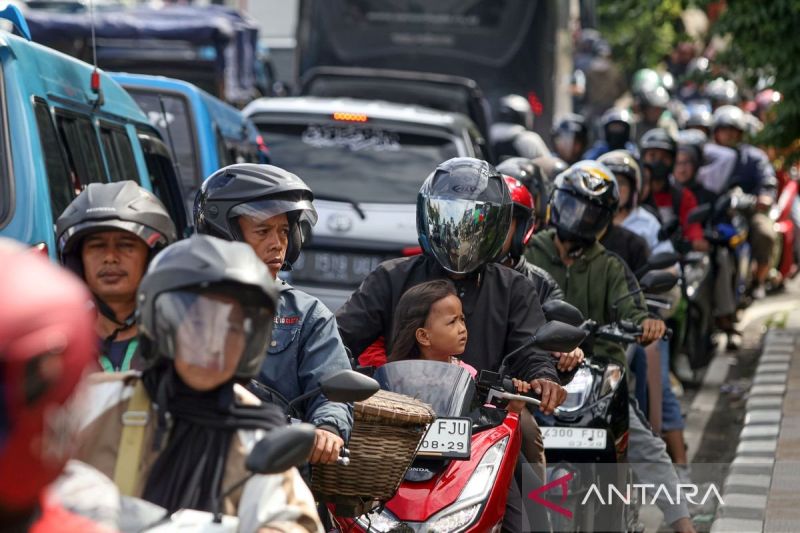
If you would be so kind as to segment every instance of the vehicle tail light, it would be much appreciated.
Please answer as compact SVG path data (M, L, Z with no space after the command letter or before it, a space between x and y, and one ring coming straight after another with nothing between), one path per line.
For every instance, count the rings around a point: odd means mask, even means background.
M422 253L422 248L418 246L414 247L410 247L406 247L402 249L401 254L405 257L419 255Z
M535 91L529 91L527 94L527 98L532 110L536 116L541 116L543 112L543 105L541 101Z
M629 436L629 432L625 431L615 442L615 447L618 459L624 459L626 455L628 446Z
M368 116L365 114L356 113L340 112L334 112L332 116L333 119L338 121L353 122L363 123L368 121Z

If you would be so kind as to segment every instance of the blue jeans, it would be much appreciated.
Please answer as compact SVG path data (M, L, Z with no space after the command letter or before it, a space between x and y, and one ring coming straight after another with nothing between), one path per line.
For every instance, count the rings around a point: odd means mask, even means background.
M680 430L684 429L685 423L681 411L680 403L672 390L669 376L670 366L670 355L669 342L661 339L659 343L662 377L662 431L667 431Z

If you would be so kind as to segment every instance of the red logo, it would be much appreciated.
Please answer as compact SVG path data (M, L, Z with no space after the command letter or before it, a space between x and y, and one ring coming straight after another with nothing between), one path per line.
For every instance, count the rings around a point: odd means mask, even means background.
M568 496L568 483L573 477L573 473L568 473L563 476L530 492L528 496L530 499L570 519L574 516L572 512L544 498L543 495L552 488L557 486L561 486L561 496L560 503L563 504Z

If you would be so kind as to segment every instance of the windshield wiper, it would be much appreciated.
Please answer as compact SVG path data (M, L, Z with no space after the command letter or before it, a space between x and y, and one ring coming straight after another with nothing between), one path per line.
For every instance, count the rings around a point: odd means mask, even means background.
M351 199L339 196L326 194L319 194L314 191L314 198L327 201L332 201L350 204L362 220L367 219L365 214L359 203Z

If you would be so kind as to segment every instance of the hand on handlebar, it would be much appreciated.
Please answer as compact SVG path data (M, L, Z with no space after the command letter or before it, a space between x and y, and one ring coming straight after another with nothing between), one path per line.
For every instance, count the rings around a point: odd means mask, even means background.
M547 379L540 378L530 381L533 392L541 397L540 411L546 415L552 414L556 407L563 403L567 396L566 389L559 384Z
M522 380L521 380L515 378L511 380L518 394L528 394L531 390L531 384ZM519 413L525 408L525 402L518 400L512 400L508 402L507 409L512 412Z
M641 323L642 331L642 335L637 339L639 343L645 346L653 342L662 338L666 333L666 325L662 320L658 319L648 318Z
M553 352L552 356L558 359L557 368L560 372L568 372L572 370L577 366L584 361L584 353L581 348L577 348L569 353L561 352Z
M340 456L340 451L344 445L344 440L340 437L329 431L324 429L317 428L315 441L311 456L309 460L310 464L332 464L336 463Z

